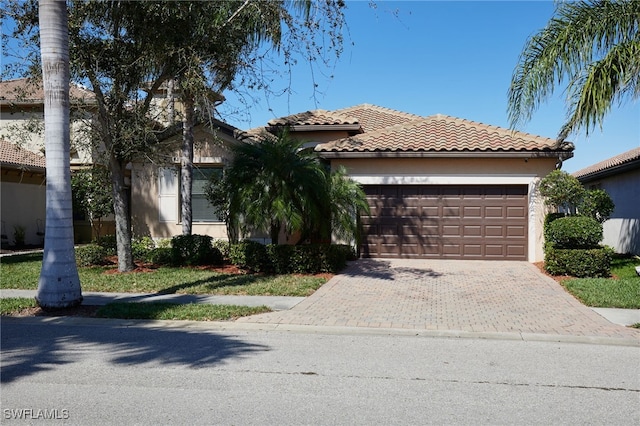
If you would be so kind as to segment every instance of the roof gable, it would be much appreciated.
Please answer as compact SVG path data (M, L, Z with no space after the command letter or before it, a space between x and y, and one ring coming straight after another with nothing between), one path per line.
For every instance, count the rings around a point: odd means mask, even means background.
M635 164L640 168L640 147L638 147L587 167L573 173L573 176L581 180L587 180L592 177L601 176L605 174L609 174L623 168L626 169L626 167Z
M570 143L558 148L555 140L551 139L453 117L438 114L424 118L420 117L374 131L318 145L315 150L322 152L361 152L462 152L466 151L483 152L562 150L570 151L574 148Z

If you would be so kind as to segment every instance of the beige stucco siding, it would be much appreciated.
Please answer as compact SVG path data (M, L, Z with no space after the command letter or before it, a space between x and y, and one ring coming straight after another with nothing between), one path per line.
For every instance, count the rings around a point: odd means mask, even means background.
M3 243L14 244L14 227L20 226L25 228L25 243L29 245L38 245L43 243L43 237L36 233L44 231L46 212L46 185L42 175L33 177L28 173L21 175L4 175L1 184L1 202L2 234L7 236L7 240L3 240Z
M169 238L182 233L182 224L180 218L179 175L178 151L173 158L177 161L164 164L137 163L133 165L131 176L131 198L132 224L134 236L149 236L153 238ZM216 142L213 134L198 128L195 133L196 146L194 152L194 166L223 166L229 160L229 153L222 145L221 140ZM214 238L227 239L226 228L224 222L193 222L192 233L197 234L208 235ZM172 178L168 173L169 168L175 172Z
M383 184L406 185L416 184L451 185L526 185L528 189L529 210L528 215L528 261L533 262L542 261L544 257L543 250L543 222L546 209L538 195L537 188L539 180L555 168L556 160L552 158L537 158L533 159L515 158L441 158L381 158L333 159L331 163L333 168L344 166L352 178L362 184Z

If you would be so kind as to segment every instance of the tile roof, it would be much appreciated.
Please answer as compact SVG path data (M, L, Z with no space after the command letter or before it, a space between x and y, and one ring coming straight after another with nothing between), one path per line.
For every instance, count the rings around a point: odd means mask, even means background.
M322 152L445 152L468 151L492 151L496 152L513 151L570 151L574 148L570 142L558 148L554 139L546 138L525 133L439 114L423 118L417 116L411 120L373 131L318 145L315 150Z
M15 144L9 142L5 140L0 139L0 164L4 167L17 168L46 169L46 162L45 157L19 147Z
M364 132L372 132L387 127L408 122L421 117L420 116L408 113L398 111L365 103L358 105L334 111L334 113L345 115L355 118L362 128Z
M605 172L618 167L626 165L633 162L638 162L640 168L640 147L638 147L605 160L584 168L573 173L573 176L579 179L584 178L588 178L589 176Z
M14 80L0 81L0 104L34 104L43 103L44 95L42 85L38 82L31 79L23 78ZM94 94L88 90L73 84L70 85L70 95L73 100L87 102L93 102L94 98Z
M321 125L347 125L358 124L358 120L356 118L335 112L318 109L316 110L303 112L271 120L267 124L270 126L288 126Z

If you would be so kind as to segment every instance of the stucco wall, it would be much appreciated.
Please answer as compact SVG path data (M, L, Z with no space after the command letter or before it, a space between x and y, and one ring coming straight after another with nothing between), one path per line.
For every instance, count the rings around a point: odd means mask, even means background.
M537 192L539 180L555 169L556 158L537 158L533 159L515 158L510 159L490 158L384 158L368 158L364 159L332 159L332 167L344 166L354 179L363 184L386 184L483 185L506 184L528 185L529 191L528 232L528 261L537 262L544 260L543 245L543 222L546 209Z
M17 181L7 181L3 179L1 183L1 215L3 228L2 233L8 237L7 240L1 240L3 244L8 244L13 245L14 241L14 226L23 226L25 229L25 243L29 245L35 245L42 244L43 238L37 235L38 230L38 221L41 221L41 227L40 231L44 231L46 212L46 185L41 177L37 179L30 179L26 176L21 182Z
M160 186L160 175L163 168L172 167L179 169L179 163L159 164L138 164L133 165L131 176L131 198L132 224L134 237L149 236L153 238L169 238L173 236L182 234L182 225L180 217L179 179L176 180L177 185L169 189L165 188L165 193L161 195ZM229 158L228 151L221 146L219 142L214 142L213 135L200 128L195 131L196 148L194 155L194 165L222 166ZM217 239L227 239L226 227L223 222L193 222L192 233L196 234L209 235ZM168 214L161 218L161 208ZM176 159L180 155L176 152Z
M640 168L589 182L584 185L588 188L595 187L605 190L611 197L615 205L615 209L610 219L604 222L603 227L604 234L603 243L612 247L619 253L627 253L640 254Z

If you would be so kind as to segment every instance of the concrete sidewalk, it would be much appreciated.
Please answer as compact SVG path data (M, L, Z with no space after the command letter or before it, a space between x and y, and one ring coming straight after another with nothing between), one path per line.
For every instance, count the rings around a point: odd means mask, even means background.
M275 311L287 310L292 308L306 298L302 297L268 296L252 296L232 295L226 296L175 294L154 294L132 293L113 293L83 292L83 304L100 306L115 302L134 302L147 303L156 302L182 304L196 303L215 304L237 305L244 306L266 306ZM6 298L15 297L34 298L36 294L36 290L0 290L0 298Z

